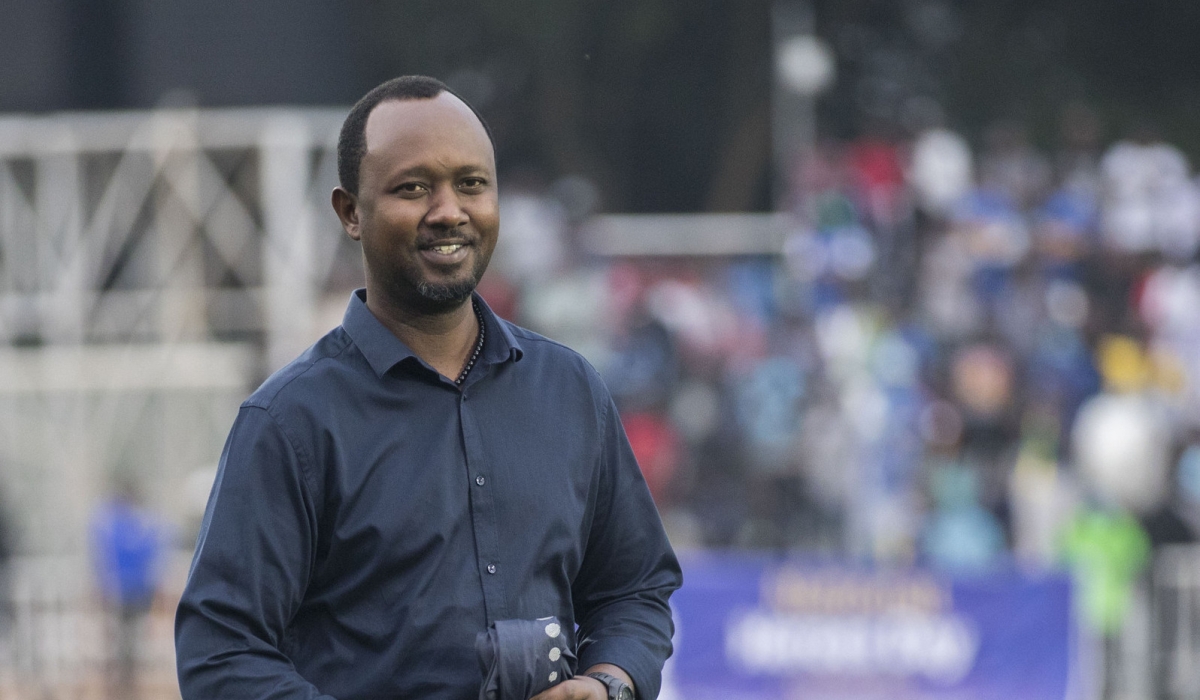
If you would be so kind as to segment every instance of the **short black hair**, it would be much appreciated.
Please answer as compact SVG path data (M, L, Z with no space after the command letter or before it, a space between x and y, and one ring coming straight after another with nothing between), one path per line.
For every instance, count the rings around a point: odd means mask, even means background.
M444 92L453 95L467 105L483 126L495 152L495 142L491 130L486 121L472 105L442 82L434 78L420 75L407 75L391 79L375 87L365 95L352 107L341 128L337 146L337 163L339 180L342 188L354 195L358 194L360 165L366 151L365 128L370 114L381 102L434 98Z

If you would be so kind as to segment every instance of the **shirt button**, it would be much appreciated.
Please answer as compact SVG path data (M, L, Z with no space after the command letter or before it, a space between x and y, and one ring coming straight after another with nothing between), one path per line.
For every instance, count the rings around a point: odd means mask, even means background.
M480 475L476 477L475 482L478 486L483 486L486 482L486 480L484 476Z
M495 574L497 569L497 568L495 564L490 564L487 566L487 570L489 574Z

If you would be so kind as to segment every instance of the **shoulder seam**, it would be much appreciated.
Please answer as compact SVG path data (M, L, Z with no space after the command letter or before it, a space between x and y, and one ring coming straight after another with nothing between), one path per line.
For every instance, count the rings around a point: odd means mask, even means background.
M311 494L315 495L316 491L313 487L311 471L312 460L310 455L300 447L292 433L284 425L277 414L271 407L254 404L247 404L243 408L260 410L267 416L285 438L289 446L296 455L303 471L303 476Z
M262 401L253 401L254 393L242 405L268 409L281 392L292 383L309 372L320 362L334 359L340 356L354 342L346 333L346 338L336 353L312 360L301 370L290 377L271 393L269 397Z
M513 334L518 336L523 340L534 341L549 344L564 350L583 361L589 367L594 371L596 371L595 367L580 353L576 350L558 341L512 323L501 319L505 323L509 326L510 330Z

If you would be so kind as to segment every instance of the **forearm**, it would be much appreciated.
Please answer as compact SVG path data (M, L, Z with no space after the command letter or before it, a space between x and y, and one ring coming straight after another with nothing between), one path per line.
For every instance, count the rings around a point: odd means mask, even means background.
M666 537L653 502L616 415L615 406L610 405L607 433L596 493L596 516L592 523L587 551L573 584L576 620L579 625L579 662L582 669L605 663L619 667L636 685L640 700L653 700L659 693L663 665L672 652L673 623L668 597L683 583L681 569Z
M606 636L589 638L579 652L580 667L585 669L581 675L593 672L603 672L620 678L635 690L635 696L641 700L653 700L658 696L661 686L661 673L664 661L672 653L669 637L663 638L655 636L623 637Z
M582 675L587 676L593 673L604 673L615 677L619 679L631 688L634 692L636 698L636 686L633 680L625 670L613 664L605 663L597 663L586 669Z
M180 605L176 621L176 646L178 679L183 700L209 700L213 698L231 697L278 700L335 700L331 696L325 695L299 675L289 659L268 640L257 637L228 620L214 618L211 611L201 612L202 608L185 602Z
M657 557L642 561L639 566L620 566L623 558L615 552L601 559L611 563L600 567L604 573L592 579L591 589L585 595L582 585L577 591L577 621L580 627L578 656L581 669L599 664L612 664L622 669L632 680L641 700L654 700L660 689L662 667L673 651L672 640L674 628L669 600L670 594L681 584L677 560L665 545Z
M633 679L621 668L615 665L606 663L600 663L587 668L583 675L587 675L593 673L605 673L617 677L636 691Z

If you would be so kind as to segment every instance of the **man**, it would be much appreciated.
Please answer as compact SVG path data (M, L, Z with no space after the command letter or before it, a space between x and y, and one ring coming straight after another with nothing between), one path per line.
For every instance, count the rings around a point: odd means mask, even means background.
M574 700L657 696L673 630L667 600L682 578L608 393L594 370L573 351L497 318L473 291L496 245L499 226L494 150L487 127L471 108L434 79L409 76L384 83L364 97L348 115L338 143L339 179L332 202L347 234L362 244L367 287L353 294L342 324L265 382L242 406L224 450L176 622L178 668L183 698L455 699L477 698L482 680L474 648L476 636L495 621L557 616L577 644L580 674L536 696L536 700Z

